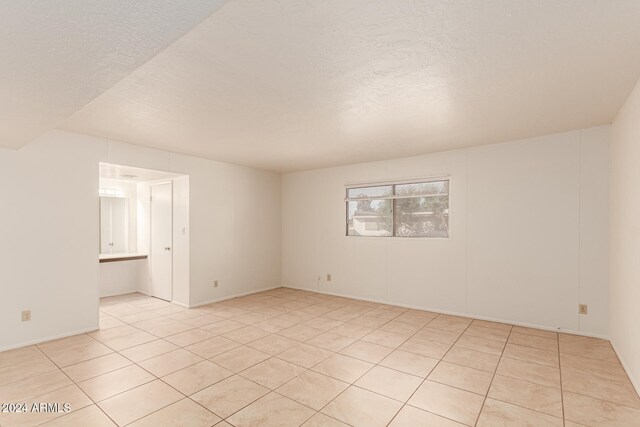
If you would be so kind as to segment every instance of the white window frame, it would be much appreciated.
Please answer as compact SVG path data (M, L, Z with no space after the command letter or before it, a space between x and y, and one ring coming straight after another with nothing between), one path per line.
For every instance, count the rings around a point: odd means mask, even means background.
M452 235L451 228L451 205L452 177L447 175L424 178L419 178L377 182L355 183L345 184L345 191L344 203L345 215L345 236L351 238L384 238L407 239L450 240ZM443 181L448 181L448 224L447 237L433 236L396 236L395 204L393 200L400 199L426 197L435 197L440 195L413 195L397 196L395 187L399 185L435 182L440 182ZM388 236L379 236L349 235L349 202L361 200L392 200L391 207L392 233ZM348 197L349 190L356 189L378 187L383 187L386 186L392 186L391 195L387 196L367 197Z

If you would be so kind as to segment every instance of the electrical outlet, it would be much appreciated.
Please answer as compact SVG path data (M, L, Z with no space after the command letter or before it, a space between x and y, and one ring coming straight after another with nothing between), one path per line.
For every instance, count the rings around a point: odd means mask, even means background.
M326 281L329 282L332 280L331 274L327 274L326 277Z
M587 304L580 304L579 307L579 314L583 315L587 315L588 313L588 308Z
M216 289L218 286L218 280L215 280L213 285Z
M21 317L23 322L27 321L31 321L31 311L29 310L24 310L26 311L22 311Z

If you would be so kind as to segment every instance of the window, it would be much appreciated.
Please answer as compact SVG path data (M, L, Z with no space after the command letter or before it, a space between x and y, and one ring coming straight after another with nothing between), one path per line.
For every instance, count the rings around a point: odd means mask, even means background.
M346 206L347 214L347 236L409 237L449 237L449 180L432 181L404 183L352 188L347 188Z

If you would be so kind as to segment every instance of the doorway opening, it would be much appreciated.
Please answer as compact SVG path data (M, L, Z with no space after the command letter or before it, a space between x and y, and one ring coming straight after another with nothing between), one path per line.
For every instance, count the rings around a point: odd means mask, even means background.
M103 297L138 292L188 307L189 283L189 176L183 174L105 163L100 163L99 193L100 199L99 296Z

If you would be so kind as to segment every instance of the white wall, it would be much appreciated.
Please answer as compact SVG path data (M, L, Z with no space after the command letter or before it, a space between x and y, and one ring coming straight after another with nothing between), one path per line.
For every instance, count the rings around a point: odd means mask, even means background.
M105 162L166 171L189 175L191 208L189 215L191 241L188 248L191 253L189 303L194 304L280 284L280 175L239 166L193 158L72 133L52 131L18 151L0 150L0 217L2 245L0 251L0 323L0 350L98 328L98 162ZM20 322L20 311L32 309L32 322ZM212 278L221 280L219 289L211 286ZM261 257L254 263L252 256Z
M148 280L148 259L142 259L138 260L132 260L100 263L99 268L99 296L104 297L145 291L144 287Z
M3 237L2 241L3 263L0 273L0 326L0 350L33 342L97 328L98 322L98 246L99 238L98 207L98 163L106 154L106 144L93 139L71 134L52 133L15 152L0 151L1 158L0 179L3 189L0 221ZM22 323L20 312L27 309L32 310L32 321ZM6 186L12 187L8 192L3 191Z
M609 127L600 127L533 139L395 160L354 165L288 174L283 177L283 281L285 285L448 312L601 336L608 335L607 273L608 161ZM345 237L345 184L426 177L443 174L450 175L451 239L435 239ZM578 303L589 304L589 315L579 317ZM325 281L326 273L332 273L332 282Z
M600 128L609 135L605 136L598 132L582 132L581 137L580 165L580 277L579 300L589 304L589 314L585 316L579 316L580 331L597 331L598 335L610 336L609 319L609 229L610 155L610 127ZM601 143L605 137L609 143Z
M611 268L610 285L611 338L619 356L636 388L640 392L640 313L639 309L640 303L640 83L638 83L618 115L613 125L612 134L611 169L611 218L610 239L611 251L610 264Z
M281 279L281 230L280 175L251 168L165 152L117 142L109 142L109 163L139 167L188 175L189 256L189 292L188 305L194 306L248 292L279 286ZM219 288L213 288L214 279L219 281ZM183 291L179 291L180 299L186 295Z
M183 305L189 306L190 284L190 228L189 217L190 213L189 202L189 176L182 176L173 179L173 249L173 300Z
M189 175L190 258L191 262L189 304L193 306L247 292L279 286L281 282L281 220L280 175L259 170L185 156L171 155L171 171ZM215 280L219 280L219 288L212 287Z

